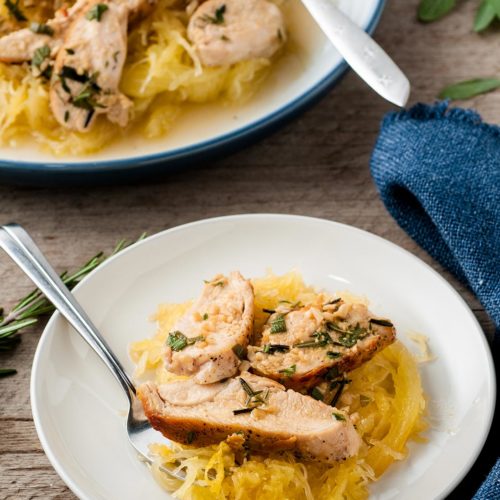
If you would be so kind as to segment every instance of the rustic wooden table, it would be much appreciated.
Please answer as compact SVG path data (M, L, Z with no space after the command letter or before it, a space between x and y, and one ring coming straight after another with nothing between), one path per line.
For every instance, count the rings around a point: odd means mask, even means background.
M369 157L379 129L380 118L392 108L377 97L353 74L349 74L321 103L281 130L252 147L194 170L139 185L110 187L49 189L0 186L0 222L15 221L24 225L33 235L52 263L60 270L76 268L97 251L110 248L121 237L133 238L145 231L152 233L201 218L229 214L267 212L302 214L335 220L367 230L390 240L417 255L446 277L471 306L487 334L491 336L493 328L482 307L473 296L425 253L400 229L382 205L369 173ZM480 37L470 31L476 2L466 2L453 14L440 22L426 26L418 23L415 16L417 0L389 0L375 36L407 73L413 85L412 101L432 101L444 85L465 78L498 74L500 63L497 56L500 34L490 33ZM29 380L32 360L42 327L24 333L22 342L14 353L0 355L0 366L13 366L19 370L16 376L0 379L0 499L51 498L74 498L47 460L34 430L29 399ZM7 307L32 287L5 255L0 260L1 304ZM491 453L486 452L452 498L468 498L481 482L491 462ZM500 119L500 92L478 98L469 104L479 109L487 120L494 121Z

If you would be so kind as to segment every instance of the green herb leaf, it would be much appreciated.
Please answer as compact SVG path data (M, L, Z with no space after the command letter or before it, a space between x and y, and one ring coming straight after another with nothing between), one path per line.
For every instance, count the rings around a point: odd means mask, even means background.
M288 345L276 344L265 344L263 347L262 352L266 353L267 354L274 354L277 352L287 352L291 349Z
M32 65L38 68L40 68L44 61L49 57L50 57L51 51L49 45L45 45L35 50L32 60Z
M285 369L279 370L279 373L281 373L285 375L287 377L292 377L294 373L295 375L296 370L296 366L295 364Z
M249 396L253 396L256 394L250 386L244 379L240 377L240 383L243 389ZM261 390L260 392L262 392Z
M338 358L342 356L342 353L338 352L329 351L326 353L328 358L333 359L334 359Z
M345 421L346 419L342 414L335 412L333 412L332 415L336 420L341 421Z
M177 352L182 350L188 346L192 345L196 342L205 339L201 336L190 338L186 337L182 332L178 331L173 332L169 333L167 340L167 344L172 350Z
M478 9L475 18L473 27L475 32L480 32L488 28L497 15L494 7L489 0L483 0Z
M369 321L369 323L378 325L386 327L392 327L394 326L393 323L388 320L383 319L379 319L371 318Z
M17 0L14 2L11 0L5 0L4 3L10 14L12 16L18 21L22 22L28 20L22 11L19 6L19 0Z
M223 4L216 9L213 17L208 15L203 16L203 19L207 22L213 24L223 24L225 19L224 20L224 15L226 11L226 6L227 5Z
M194 431L190 431L187 433L186 440L188 444L191 444L193 442L196 436L196 433Z
M437 20L441 18L450 12L456 5L456 0L421 0L418 9L418 17L420 21L425 22L432 22Z
M209 317L208 313L204 313L203 318L203 319L205 322L208 318Z
M285 318L283 314L279 314L271 321L271 325L270 334L274 334L286 332L287 331L286 326Z
M104 4L96 4L87 12L86 17L89 21L95 20L98 22L100 22L103 14L109 9L108 5Z
M233 410L233 414L236 415L241 414L248 413L252 412L255 408L254 407L248 408L243 408L235 410Z
M314 387L311 391L311 397L312 397L317 400L322 401L323 401L324 397L323 393L316 387Z
M262 311L269 314L274 314L276 311L272 309L269 309L263 308Z
M485 78L483 79L476 79L464 81L447 87L440 92L439 97L445 99L450 99L454 100L461 99L466 99L495 90L500 87L500 79L496 78Z
M245 349L242 345L238 344L236 344L232 349L234 353L240 360L244 359L245 355Z
M13 369L0 369L0 378L1 378L17 374L17 370Z
M44 34L50 36L54 35L54 30L49 26L46 24L36 22L32 22L30 25L30 30L38 34Z

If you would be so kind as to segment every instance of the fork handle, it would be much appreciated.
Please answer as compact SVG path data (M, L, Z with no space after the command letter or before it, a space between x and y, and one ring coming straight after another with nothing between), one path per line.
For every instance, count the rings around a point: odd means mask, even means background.
M136 391L132 382L115 355L85 312L51 266L28 234L20 225L12 223L0 227L0 246L25 273L55 307L99 356L115 376L126 393L130 402Z
M335 5L332 0L302 0L302 2L324 33L355 72L374 90L388 101L401 107L405 105L408 99L410 91L410 84L406 76L381 47L365 32L346 15L341 12Z

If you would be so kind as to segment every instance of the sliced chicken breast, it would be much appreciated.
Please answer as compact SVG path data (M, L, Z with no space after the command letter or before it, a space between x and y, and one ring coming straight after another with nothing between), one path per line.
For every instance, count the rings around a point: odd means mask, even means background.
M248 348L248 358L254 372L281 382L286 386L299 391L304 391L319 384L326 379L331 380L361 365L394 341L396 332L391 322L374 316L363 303L346 303L341 298L328 304L316 304L303 307L292 308L282 304L270 317L257 344Z
M240 61L255 58L269 58L281 47L285 39L285 23L280 9L274 4L266 0L208 0L200 5L191 17L188 27L188 38L192 42L203 65L208 66L230 65Z
M51 52L50 57L54 58L56 56L63 44L66 31L71 23L72 19L84 9L90 0L79 0L69 9L64 8L56 11L54 18L49 20L44 24L32 23L31 27L15 31L1 38L0 39L0 61L10 63L18 63L31 61L36 51L44 46L48 46Z
M286 391L284 387L268 379L245 373L240 376L221 383L202 386L195 384L192 379L158 386L153 383L146 383L139 387L138 394L151 425L168 438L180 443L204 446L217 443L235 434L240 434L245 440L245 444L249 449L262 452L293 451L298 458L332 463L355 455L358 451L361 441L347 414L309 397L290 390Z
M70 129L82 132L88 131L98 114L106 114L109 120L123 127L127 124L132 102L119 92L118 88L127 51L127 28L129 11L125 3L93 1L88 2L86 7L75 17L67 31L62 49L58 53L55 61L50 93L50 103L53 114L60 123Z
M127 124L132 103L118 89L127 52L127 26L130 18L145 15L157 0L79 0L69 9L61 9L57 11L55 17L43 25L34 25L29 29L23 29L12 33L0 39L0 61L12 63L22 62L31 60L41 74L51 63L51 58L55 60L50 96L51 109L59 123L67 128L83 132L88 131L98 114L106 114L109 120L123 127Z
M165 367L171 372L183 375L194 375L194 381L200 384L210 384L232 376L237 372L241 356L247 347L253 327L254 309L254 295L251 283L238 272L233 272L227 277L220 275L205 284L202 294L194 304L175 325L167 340L165 355Z

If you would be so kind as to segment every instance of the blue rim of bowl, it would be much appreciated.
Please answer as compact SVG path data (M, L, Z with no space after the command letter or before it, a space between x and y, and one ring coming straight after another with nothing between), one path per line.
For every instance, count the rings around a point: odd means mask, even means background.
M170 150L141 156L137 156L121 159L64 163L65 162L30 162L0 159L0 170L8 174L36 172L49 174L64 173L81 173L85 172L94 173L127 170L142 166L162 163L185 162L188 158L217 152L233 143L242 142L265 131L277 126L305 109L321 97L339 81L348 69L346 61L341 61L330 73L312 87L308 89L295 99L277 110L245 126L212 139ZM364 30L371 35L375 30L379 22L387 0L377 0L377 4L370 20Z

